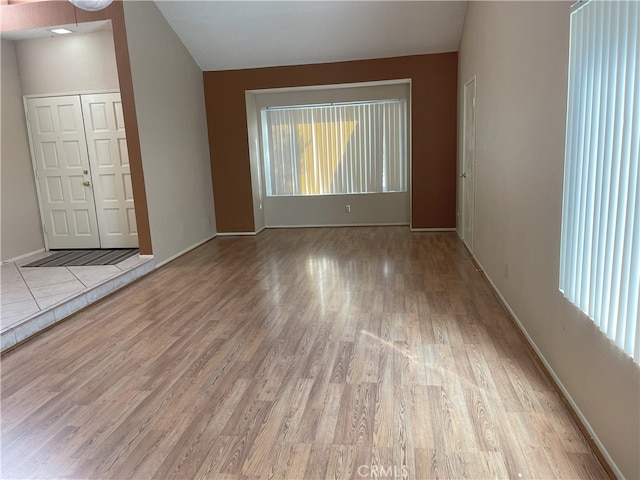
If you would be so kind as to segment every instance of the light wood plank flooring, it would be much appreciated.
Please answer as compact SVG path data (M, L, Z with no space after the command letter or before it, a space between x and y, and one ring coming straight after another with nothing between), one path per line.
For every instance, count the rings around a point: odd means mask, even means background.
M512 323L455 233L412 233L405 227L268 230L256 237L217 238L4 355L1 360L2 478L201 479L449 478L607 478L603 469L547 379L540 371Z

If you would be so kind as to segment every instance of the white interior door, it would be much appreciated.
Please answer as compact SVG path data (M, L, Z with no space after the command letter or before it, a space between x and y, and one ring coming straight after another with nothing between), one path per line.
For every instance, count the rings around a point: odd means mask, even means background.
M464 99L463 138L463 152L462 171L460 174L462 197L462 238L470 251L473 251L474 215L474 191L475 169L475 162L476 114L476 82L475 77L467 82L464 87Z
M64 96L62 97L34 98L27 100L28 119L32 142L34 161L34 168L40 199L44 227L48 249L72 248L100 248L94 197L90 185L90 172L80 100L79 96Z
M138 240L129 163L120 93L103 94L82 95L81 100L84 119L99 230L101 248L134 248L138 246Z

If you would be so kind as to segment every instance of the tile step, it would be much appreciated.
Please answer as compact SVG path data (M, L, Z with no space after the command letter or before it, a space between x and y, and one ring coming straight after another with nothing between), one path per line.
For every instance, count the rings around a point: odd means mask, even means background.
M143 263L138 264L135 268L123 272L119 275L112 277L92 287L82 291L26 318L15 324L10 325L0 333L0 352L4 351L38 333L84 308L152 271L156 265L151 257Z

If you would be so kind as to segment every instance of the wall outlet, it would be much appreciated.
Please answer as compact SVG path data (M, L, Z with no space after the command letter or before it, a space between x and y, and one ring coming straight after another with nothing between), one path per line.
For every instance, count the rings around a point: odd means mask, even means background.
M351 205L345 205L345 213L351 213Z

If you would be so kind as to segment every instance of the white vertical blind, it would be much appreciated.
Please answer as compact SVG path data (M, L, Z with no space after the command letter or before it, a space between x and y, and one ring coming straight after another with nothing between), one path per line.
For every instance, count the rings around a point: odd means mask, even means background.
M263 139L266 195L271 196L343 194L397 192L407 191L406 112L406 99L339 104L264 108L261 112Z
M592 0L572 11L571 19L569 80L560 276L560 289L567 298L584 311L611 340L640 363L640 331L638 327L640 287L640 197L639 174L640 139L640 48L639 44L640 2Z

